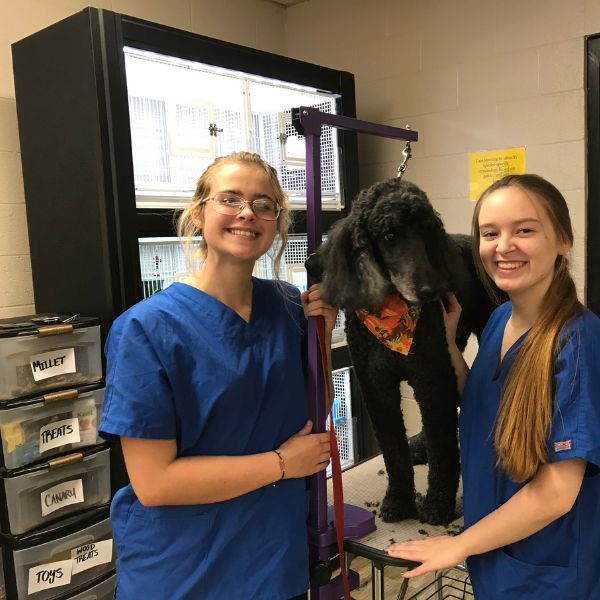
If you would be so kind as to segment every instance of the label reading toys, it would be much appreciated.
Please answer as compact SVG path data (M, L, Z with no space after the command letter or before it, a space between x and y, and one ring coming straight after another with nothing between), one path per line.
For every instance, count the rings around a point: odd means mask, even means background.
M71 551L72 561L72 573L73 575L97 566L108 563L112 560L112 554L113 542L111 538L107 540L87 543L76 548Z
M39 444L39 450L40 454L46 451L66 444L79 443L80 439L79 422L78 418L73 418L52 422L40 429Z
M47 589L68 585L71 581L72 569L72 560L63 560L30 568L28 578L28 595Z
M34 380L37 382L54 376L76 372L74 347L73 348L61 349L30 356L30 364Z
M84 502L83 486L82 479L78 479L61 483L42 492L41 497L42 516L46 516L59 509L69 505Z

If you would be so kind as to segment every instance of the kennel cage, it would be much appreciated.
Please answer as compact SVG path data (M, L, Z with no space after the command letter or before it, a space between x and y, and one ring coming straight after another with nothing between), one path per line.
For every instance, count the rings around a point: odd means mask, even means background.
M240 150L256 151L277 170L279 179L289 198L293 209L306 209L306 165L303 139L292 126L290 108L299 104L313 106L323 112L333 114L337 113L336 94L286 82L128 47L124 51L127 82L136 200L138 208L154 208L179 207L187 203L194 191L197 178L216 157ZM340 180L337 131L330 127L324 127L321 142L321 182L324 209L340 210L344 203Z

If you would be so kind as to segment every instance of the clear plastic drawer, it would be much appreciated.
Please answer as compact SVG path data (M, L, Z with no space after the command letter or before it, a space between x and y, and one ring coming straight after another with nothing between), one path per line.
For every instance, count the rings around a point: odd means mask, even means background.
M100 418L104 392L104 388L76 388L50 393L40 397L0 404L0 435L2 443L2 455L0 459L5 469L14 469L68 452L72 450L102 443L102 439L98 434L98 423Z
M20 536L1 534L4 556L4 574L6 597L16 600L24 600L30 598L37 600L61 599L73 596L98 584L114 574L115 560L108 504L64 518L48 526Z
M1 479L3 496L2 519L2 532L14 535L19 535L75 512L108 502L110 498L110 473L109 452L107 448L83 451L54 459L38 465L3 474Z
M35 316L0 321L0 402L40 394L49 390L78 386L99 382L102 376L100 329L97 319L80 317L75 319L57 316ZM72 319L69 323L63 322Z
M98 583L93 584L87 589L81 592L65 597L64 600L113 600L116 584L116 575L112 574Z
M49 600L66 594L114 570L114 554L110 519L106 518L99 522L67 535L24 549L13 551L12 559L18 600L24 599L35 594L36 600Z

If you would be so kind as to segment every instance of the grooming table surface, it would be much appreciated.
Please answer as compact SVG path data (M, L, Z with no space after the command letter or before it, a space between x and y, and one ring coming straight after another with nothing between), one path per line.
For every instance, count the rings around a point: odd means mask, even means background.
M447 525L435 526L412 519L391 523L383 522L379 516L379 508L387 488L387 478L383 458L381 454L350 468L343 472L344 503L360 507L369 510L375 514L375 520L376 530L354 541L375 551L381 551L391 543L435 535L451 535L459 533L464 525L462 516ZM414 468L416 490L422 494L426 494L428 469L426 465L419 465ZM457 514L462 514L462 489L459 485L456 510ZM331 478L328 482L328 495L330 502L334 501ZM355 544L350 544L349 551L356 552ZM389 559L389 564L398 564L396 559Z

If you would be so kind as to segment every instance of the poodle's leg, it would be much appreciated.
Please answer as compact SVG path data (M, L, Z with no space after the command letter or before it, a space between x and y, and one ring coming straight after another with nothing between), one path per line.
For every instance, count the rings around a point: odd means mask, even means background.
M388 486L380 508L380 517L385 521L391 522L417 517L415 495L414 474L406 432L400 407L399 380L392 385L382 381L373 386L360 384L373 426L384 460L388 477Z
M385 521L398 521L403 519L417 517L414 484L414 475L405 428L400 406L400 393L399 386L402 373L402 362L405 358L390 350L374 338L363 325L351 316L347 323L348 344L365 403L384 459L388 476L388 487L380 508L380 516Z
M427 495L419 508L420 517L426 522L433 524L446 524L455 518L455 504L460 470L457 431L457 409L459 398L456 381L445 339L440 306L423 305L430 314L421 314L421 319L427 318L427 330L420 333L427 334L427 338L415 339L415 350L413 368L409 381L413 388L421 413L424 434L426 439L427 458L429 467ZM428 329L431 323L437 326L432 329Z

